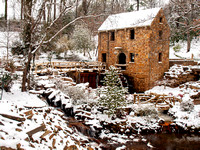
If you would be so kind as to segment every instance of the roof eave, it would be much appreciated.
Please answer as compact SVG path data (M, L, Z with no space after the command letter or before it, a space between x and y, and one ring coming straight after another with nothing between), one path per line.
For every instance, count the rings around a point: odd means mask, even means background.
M150 25L136 26L123 28L112 29L104 30L98 30L98 32L106 32L110 31L121 30L134 28L145 27L150 27L151 25L150 23Z

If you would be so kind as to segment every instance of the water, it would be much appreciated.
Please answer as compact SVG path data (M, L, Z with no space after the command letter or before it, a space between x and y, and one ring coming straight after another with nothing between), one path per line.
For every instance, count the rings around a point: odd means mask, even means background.
M148 140L144 142L134 143L129 143L126 145L126 149L129 150L136 150L140 149L141 150L145 149L166 150L200 150L200 134L183 134L167 133L164 133L160 134L153 134L143 135L144 138ZM147 145L151 145L152 146L147 146Z

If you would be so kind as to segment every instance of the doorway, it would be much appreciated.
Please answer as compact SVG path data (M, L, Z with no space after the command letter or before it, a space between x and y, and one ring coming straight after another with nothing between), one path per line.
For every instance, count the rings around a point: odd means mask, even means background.
M119 60L119 64L126 64L126 55L124 53L120 53L118 58Z

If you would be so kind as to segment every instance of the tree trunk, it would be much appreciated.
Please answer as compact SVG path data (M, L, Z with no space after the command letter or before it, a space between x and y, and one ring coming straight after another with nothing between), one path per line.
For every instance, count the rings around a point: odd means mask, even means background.
M24 17L23 13L24 9L24 0L21 0L21 15L20 13L21 17L20 15L21 20L23 20L23 15Z
M112 0L111 5L111 13L113 13L114 9L114 0Z
M88 56L89 54L89 59L93 59L92 58L90 54L90 52L91 51L87 50Z
M30 66L32 55L30 50L29 49L28 58L28 59L26 63L23 71L22 86L22 92L25 92L27 90L27 86L26 83L28 83L28 79L30 71Z
M7 8L8 8L7 5L7 0L5 0L5 20L7 20L7 11L8 13Z
M103 13L105 13L106 12L107 0L104 0L103 3Z
M51 15L52 3L51 4L52 0L49 4L48 6L47 4L48 13L47 17L47 21L48 23L51 22Z
M46 7L44 7L43 12L43 21L46 22Z
M56 18L56 0L54 0L54 21Z
M191 41L190 32L187 32L187 52L190 52L191 45Z
M139 0L137 0L137 11L139 11Z
M86 16L87 14L87 0L82 0L83 15Z
M24 7L25 9L24 18L26 22L25 23L24 28L24 32L23 36L24 35L23 39L25 44L25 49L28 50L27 62L25 64L23 72L22 85L22 90L21 88L22 92L23 92L27 90L27 86L26 84L28 80L28 78L30 71L30 65L32 57L32 30L31 32L32 25L32 21L31 23L32 19L31 17L32 15L32 1L28 0L25 0L25 7Z
M75 18L79 17L78 16L78 4L79 0L76 0L76 11Z

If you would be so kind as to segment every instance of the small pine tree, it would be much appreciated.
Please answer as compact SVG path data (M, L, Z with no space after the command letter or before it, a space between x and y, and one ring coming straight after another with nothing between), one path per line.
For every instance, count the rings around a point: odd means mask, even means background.
M108 110L107 114L110 116L116 113L117 108L119 108L126 105L125 94L128 93L127 88L124 88L122 85L122 84L121 80L119 76L119 72L115 67L111 66L109 67L109 71L106 71L105 76L103 82L104 87L100 89L99 94L100 92L100 96L99 103L100 105L106 107Z

